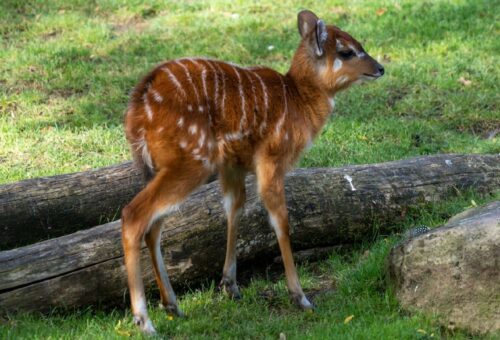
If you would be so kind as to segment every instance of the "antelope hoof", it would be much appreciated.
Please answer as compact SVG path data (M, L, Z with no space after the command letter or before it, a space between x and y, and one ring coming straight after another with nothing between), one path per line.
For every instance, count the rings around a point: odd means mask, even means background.
M231 299L235 300L239 300L241 299L241 295L238 286L234 280L227 278L222 278L222 279L219 285L219 289L223 290Z
M166 311L167 314L179 317L183 317L185 316L181 309L180 309L176 303L167 303L166 305L162 303L160 303L160 308Z
M307 298L304 294L292 294L292 299L296 305L298 305L302 310L307 311L314 311L314 306Z
M156 331L150 319L146 317L140 316L134 316L133 319L134 324L140 328L143 333L150 335L156 334Z

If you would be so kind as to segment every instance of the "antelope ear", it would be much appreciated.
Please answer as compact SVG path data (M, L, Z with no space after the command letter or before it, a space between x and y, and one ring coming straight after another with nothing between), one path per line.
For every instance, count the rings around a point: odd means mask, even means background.
M301 36L303 38L316 27L317 22L319 19L314 13L308 10L304 10L298 13L298 29Z
M328 34L325 24L322 20L318 20L316 27L316 53L318 57L322 56L324 52L324 47L326 40L327 42Z
M314 13L308 10L304 10L298 13L298 29L300 34L303 39L311 32L314 32L314 41L313 45L315 52L318 57L322 56L324 52L323 48L328 36L324 22L317 17Z

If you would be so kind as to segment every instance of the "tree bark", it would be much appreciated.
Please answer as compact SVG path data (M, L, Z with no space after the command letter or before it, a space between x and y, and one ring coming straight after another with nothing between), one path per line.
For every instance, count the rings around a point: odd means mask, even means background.
M0 228L2 235L0 239L0 249L7 249L66 234L118 219L123 206L131 200L144 184L140 172L134 168L130 161L122 164L84 172L26 180L15 183L0 186Z
M350 243L381 233L388 233L412 209L449 198L469 189L484 194L497 192L500 187L500 155L439 155L386 163L335 168L298 169L288 175L286 181L286 193L294 250L301 250ZM54 307L73 307L107 302L122 303L126 295L126 281L120 235L120 222L116 221L72 234L10 251L0 252L0 308L9 311L46 311ZM219 277L224 259L225 247L225 219L221 203L222 199L216 182L203 186L182 205L179 211L163 219L162 247L171 280L177 286L203 279ZM257 259L271 262L278 253L276 238L267 222L267 216L255 190L254 177L247 179L247 201L241 221L237 251L241 269L245 267L245 263ZM150 287L154 281L147 249L143 246L142 261L146 287Z

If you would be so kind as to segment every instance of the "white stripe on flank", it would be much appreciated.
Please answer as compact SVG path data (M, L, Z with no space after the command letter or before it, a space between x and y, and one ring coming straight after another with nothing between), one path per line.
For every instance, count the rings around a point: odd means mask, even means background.
M155 99L156 102L161 103L163 101L163 97L156 91L157 90L151 89L152 94L154 99Z
M147 117L149 121L152 121L153 116L153 112L149 104L149 99L148 101L147 93L145 93L143 97L144 99L144 105Z
M207 64L210 68L212 71L214 75L214 79L215 83L214 88L214 102L215 110L217 110L218 104L218 91L219 85L218 76L217 72L211 62L212 61L206 60L205 60Z
M181 84L177 78L167 66L166 66L162 68L162 71L164 71L172 82L176 87L177 89L186 100L187 96L187 95Z
M283 91L284 109L282 115L278 121L275 127L275 133L278 134L279 134L283 126L285 119L285 115L286 117L288 109L287 106L286 87L286 86L281 77L280 75L280 80L282 85Z
M220 67L217 62L213 62L215 63L215 66L220 73L222 78L222 91L221 108L221 112L223 118L225 115L225 100L226 96L225 87L225 75L221 68Z
M252 73L258 78L261 85L262 90L264 98L264 107L263 116L260 128L260 133L262 136L264 131L267 126L267 121L268 101L268 97L267 88L263 80L260 76L259 74L254 71Z
M259 80L261 84L262 89L264 97L264 111L267 112L268 108L268 98L267 87L264 82L263 80L258 73L254 72L253 73Z
M202 84L203 88L204 98L207 103L208 100L208 94L206 84L207 71L205 67L202 65L201 64L202 70L201 74L202 78Z
M200 100L200 99L198 91L196 86L186 65L184 65L181 61L177 60L175 62L180 66L182 67L188 80L188 81L191 85L196 98L197 103L199 106ZM190 61L194 64L196 65L197 64L193 61L188 59Z
M240 125L239 127L240 131L243 130L244 125L246 124L247 118L246 110L245 106L246 106L245 98L243 90L243 86L241 77L237 69L234 65L230 64L233 69L237 77L238 81L238 85L239 93L241 100L241 109L243 114L241 119L240 121Z
M244 70L244 72L251 85L251 87L253 94L253 126L256 126L257 123L256 120L257 98L255 86L251 76L252 72L248 71L249 70ZM252 112L252 110L249 111Z

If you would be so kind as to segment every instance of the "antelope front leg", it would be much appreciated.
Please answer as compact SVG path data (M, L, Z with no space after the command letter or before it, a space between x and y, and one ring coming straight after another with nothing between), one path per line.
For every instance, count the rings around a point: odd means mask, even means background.
M288 218L284 188L284 172L279 171L274 164L269 163L260 165L257 172L259 191L269 215L270 222L275 231L278 241L284 265L288 289L293 300L298 306L305 310L313 309L313 305L307 298L303 292L294 263L290 241Z
M224 206L227 217L227 244L225 262L223 270L223 276L220 285L231 298L238 299L241 297L236 278L236 269L237 265L236 254L236 246L238 222L242 212L245 200L245 173L237 169L226 169L220 172L220 181L224 195Z

